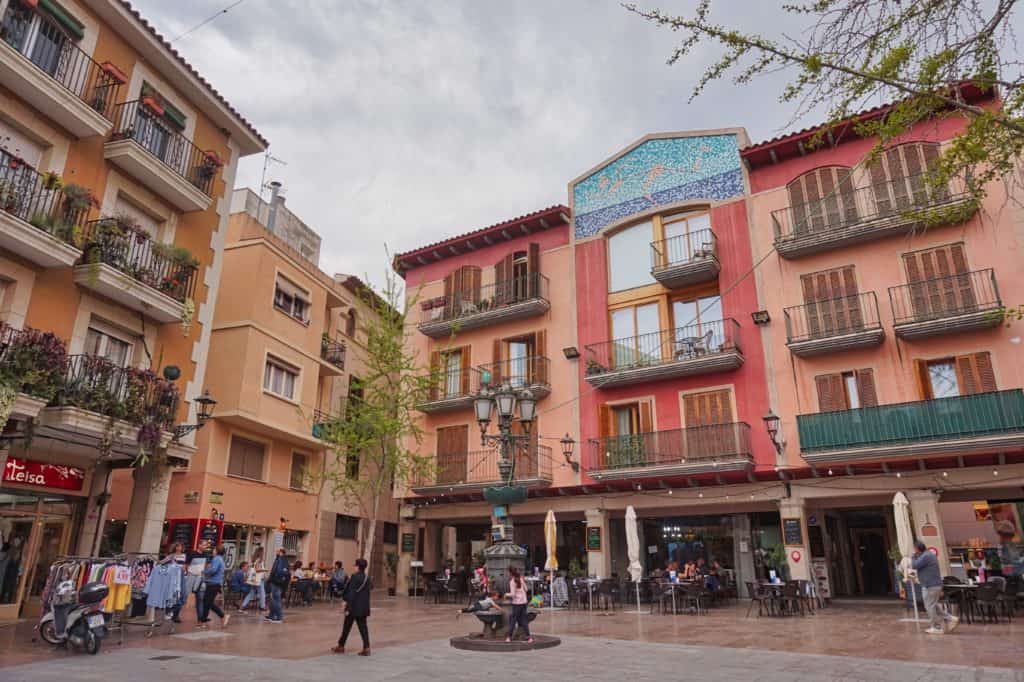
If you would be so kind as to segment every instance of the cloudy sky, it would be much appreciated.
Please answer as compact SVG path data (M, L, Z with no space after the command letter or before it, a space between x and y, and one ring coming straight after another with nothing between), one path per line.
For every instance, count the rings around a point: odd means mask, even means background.
M711 52L671 67L665 64L677 37L629 13L612 0L433 0L247 0L174 44L271 142L271 152L288 166L274 166L268 178L284 182L289 207L323 236L321 267L329 272L350 272L380 282L386 249L402 251L567 200L567 181L649 132L744 125L754 142L775 135L789 123L789 109L776 103L777 84L761 83L744 89L723 81L689 104L689 92ZM168 39L177 36L226 6L231 0L135 0L135 4ZM719 2L731 22L771 33L779 10L741 0ZM258 187L263 158L243 159L237 184ZM689 12L698 0L662 0L662 8Z

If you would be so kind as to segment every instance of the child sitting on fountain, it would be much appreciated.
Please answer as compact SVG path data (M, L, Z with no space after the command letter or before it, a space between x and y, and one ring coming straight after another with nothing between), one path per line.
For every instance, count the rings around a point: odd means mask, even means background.
M492 612L497 613L504 613L504 610L497 603L498 591L491 591L484 597L476 601L468 607L458 611L456 615L457 619L464 613Z

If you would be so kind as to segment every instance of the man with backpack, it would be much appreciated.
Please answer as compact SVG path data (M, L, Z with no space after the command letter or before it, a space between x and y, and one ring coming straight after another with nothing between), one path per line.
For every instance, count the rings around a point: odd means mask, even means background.
M278 549L277 554L268 578L271 601L268 615L265 620L272 623L283 623L282 594L289 586L291 579L291 573L284 547Z

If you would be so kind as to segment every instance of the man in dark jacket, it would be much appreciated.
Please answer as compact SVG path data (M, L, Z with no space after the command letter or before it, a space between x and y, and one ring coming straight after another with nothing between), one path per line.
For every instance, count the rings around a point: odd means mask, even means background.
M278 549L276 557L268 577L268 583L270 587L270 594L271 600L269 612L265 620L272 623L281 623L283 619L282 601L282 594L289 586L291 579L291 575L284 547Z
M359 655L364 656L370 656L370 647L368 629L366 620L370 614L370 595L372 588L372 583L366 573L367 563L365 559L360 558L355 561L357 572L349 578L343 594L346 614L342 632L337 645L331 650L340 654L345 653L345 646L353 624L357 624L363 644L363 648Z

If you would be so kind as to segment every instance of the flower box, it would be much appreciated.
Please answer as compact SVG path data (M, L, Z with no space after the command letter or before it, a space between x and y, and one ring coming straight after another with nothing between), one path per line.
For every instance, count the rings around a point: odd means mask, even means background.
M222 167L224 164L223 160L220 158L216 151L212 150L208 150L204 152L204 156L205 162L211 165L218 167Z
M142 98L142 104L158 116L162 116L164 114L165 110L162 104L155 98L151 96L146 96Z
M101 64L102 71L115 81L122 85L127 83L128 79L125 73L113 63L109 61L106 61Z

